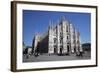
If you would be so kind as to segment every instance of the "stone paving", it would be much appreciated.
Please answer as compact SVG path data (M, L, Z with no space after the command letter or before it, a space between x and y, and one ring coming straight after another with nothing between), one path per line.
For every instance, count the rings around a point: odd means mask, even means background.
M83 57L79 56L77 56L74 54L67 55L65 56L51 55L50 56L47 54L40 55L37 57L36 57L33 55L32 55L27 58L24 54L23 58L23 62L37 62L50 61L58 61L71 60L82 60L91 59L91 53L89 52L85 52L83 55Z

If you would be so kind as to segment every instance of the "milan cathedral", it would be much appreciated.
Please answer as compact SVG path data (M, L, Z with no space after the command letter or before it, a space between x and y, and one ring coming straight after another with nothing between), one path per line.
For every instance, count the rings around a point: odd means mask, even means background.
M33 39L32 50L33 48L33 53L38 53L43 54L41 53L56 54L65 54L63 55L71 54L73 53L78 54L83 51L81 44L80 38L80 34L79 31L76 30L74 25L70 22L64 17L62 17L56 25L54 25L52 24L54 23L50 22L49 23L48 29L46 33L41 35L37 34L35 36Z

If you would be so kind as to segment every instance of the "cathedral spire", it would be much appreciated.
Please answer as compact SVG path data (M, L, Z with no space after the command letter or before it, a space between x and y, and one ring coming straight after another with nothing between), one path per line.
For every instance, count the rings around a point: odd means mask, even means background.
M61 21L64 21L65 20L65 16L61 16Z
M49 22L49 29L52 29L52 26L53 24L51 20Z

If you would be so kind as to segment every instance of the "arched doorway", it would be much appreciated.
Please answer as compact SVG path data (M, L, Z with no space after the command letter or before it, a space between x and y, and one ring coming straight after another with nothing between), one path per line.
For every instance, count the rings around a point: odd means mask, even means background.
M60 46L60 54L62 54L63 46Z
M67 52L68 54L70 50L70 46L68 45L67 45Z
M55 44L54 49L54 54L57 54L57 46Z

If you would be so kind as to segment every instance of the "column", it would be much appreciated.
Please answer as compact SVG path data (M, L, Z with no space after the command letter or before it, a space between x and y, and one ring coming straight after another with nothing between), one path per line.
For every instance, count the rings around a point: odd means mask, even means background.
M63 41L63 51L62 52L63 54L67 54L68 53L67 46L67 39L66 26L66 21L64 19L62 22L62 29Z
M80 33L78 31L78 35L79 45L79 51L82 52L83 52L81 41L80 37Z
M57 53L60 54L60 35L59 24L57 26L57 50L58 48Z
M49 41L47 42L49 42L48 46L49 44L48 49L48 53L50 54L54 53L54 49L53 42L54 44L53 39L53 31L51 26L49 26L49 34L48 38L49 36Z
M74 34L74 29L71 23L70 26L70 42L71 46L70 49L71 47L71 52L74 53L74 36L73 38Z

